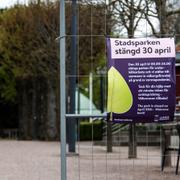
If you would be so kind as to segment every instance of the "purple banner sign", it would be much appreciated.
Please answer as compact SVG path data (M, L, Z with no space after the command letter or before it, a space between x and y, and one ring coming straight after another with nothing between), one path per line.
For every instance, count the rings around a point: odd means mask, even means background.
M107 41L108 69L108 101L107 106L108 116L111 121L128 123L135 122L135 123L142 122L146 123L151 122L163 122L172 121L174 117L176 92L175 91L176 82L175 71L175 47L173 38L163 38L155 39L151 38L131 39L126 39L108 38Z

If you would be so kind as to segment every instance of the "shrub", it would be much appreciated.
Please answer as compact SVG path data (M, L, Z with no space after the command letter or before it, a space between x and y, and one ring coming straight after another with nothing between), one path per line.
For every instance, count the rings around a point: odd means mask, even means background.
M80 139L81 141L96 140L102 140L102 129L103 125L102 121L96 121L94 122L80 122Z

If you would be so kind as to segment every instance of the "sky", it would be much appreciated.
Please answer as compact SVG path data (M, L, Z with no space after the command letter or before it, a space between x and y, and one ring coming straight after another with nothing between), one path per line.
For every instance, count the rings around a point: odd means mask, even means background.
M0 0L0 9L3 8L5 8L13 6L15 4L20 3L24 4L28 2L28 0Z

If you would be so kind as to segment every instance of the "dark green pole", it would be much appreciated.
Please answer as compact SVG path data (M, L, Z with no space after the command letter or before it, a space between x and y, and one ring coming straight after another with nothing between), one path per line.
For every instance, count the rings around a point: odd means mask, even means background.
M76 38L77 32L77 10L76 12L77 7L76 0L72 0L72 11L71 30L71 45L70 54L71 52L70 59L70 85L69 95L70 99L70 106L69 113L71 114L75 114L75 101L76 83L76 70L77 50L77 36ZM68 137L69 152L74 153L75 153L76 133L76 120L74 119L69 119L67 123Z

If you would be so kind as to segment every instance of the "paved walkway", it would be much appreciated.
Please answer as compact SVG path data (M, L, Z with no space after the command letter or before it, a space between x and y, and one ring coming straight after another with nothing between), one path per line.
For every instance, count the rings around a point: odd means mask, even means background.
M132 158L131 160L127 158L128 151L127 147L115 147L112 153L107 154L105 150L106 148L102 146L93 146L91 142L82 142L77 144L77 152L80 154L75 156L68 155L67 160L67 169L68 171L67 176L67 180L180 180L180 175L175 175L174 171L176 171L174 167L165 168L165 172L161 173L160 168L160 148L156 147L138 147L138 158L134 160ZM60 144L57 142L49 142L27 141L12 141L0 140L0 180L60 180ZM175 161L175 155L172 158L173 165Z

